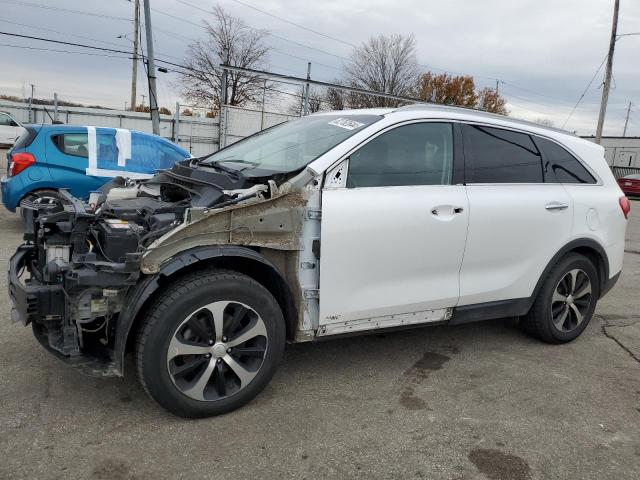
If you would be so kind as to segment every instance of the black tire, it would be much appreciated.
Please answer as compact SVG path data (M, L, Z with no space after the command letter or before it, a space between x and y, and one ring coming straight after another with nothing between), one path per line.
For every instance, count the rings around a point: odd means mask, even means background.
M283 354L286 336L284 319L279 305L267 289L249 277L236 272L221 270L203 270L186 275L166 288L147 313L138 335L136 354L138 375L143 386L149 395L164 408L179 416L193 418L213 416L234 410L247 403L259 394L271 379ZM169 345L176 341L193 342L186 345L205 345L204 339L191 332L201 332L203 324L211 343L217 335L210 306L224 304L230 302L227 306L222 307L224 327L221 332L235 324L245 324L236 328L236 341L242 333L252 329L259 320L264 322L259 326L266 335L255 337L261 344L253 350L264 349L263 356L256 359L242 356L235 357L252 348L244 344L224 352L226 346L217 340L210 353L169 356ZM179 377L174 373L198 362L204 364L186 375L193 375L189 382L198 384L211 367L210 379L205 381L200 400L191 397L194 389L177 385L187 377ZM237 359L253 362L252 377L245 386L243 381L232 366ZM236 308L243 308L247 312L244 320L234 322ZM215 353L213 348L221 345L223 353ZM233 331L230 338L222 337L232 343ZM184 362L177 366L170 362ZM220 391L226 392L227 396L220 395Z
M43 189L30 193L25 196L25 199L31 201L38 201L46 198L48 202L49 199L53 200L57 203L58 207L54 208L54 211L58 210L62 210L63 201L59 194L57 190L49 189ZM23 209L21 207L20 213L23 220L25 220L25 214Z
M556 344L566 343L575 339L584 331L592 317L599 297L599 284L597 270L589 259L582 255L575 253L570 253L564 257L551 269L537 295L533 305L528 314L520 319L520 325L525 332L547 343ZM573 282L582 284L576 287L577 293L585 292L586 278L590 283L590 293L584 294L580 298L581 306L575 301L575 307L559 300L553 295L561 291L568 294L567 301L571 295L571 305L574 301L568 287L571 282L572 272L577 272L578 281ZM567 312L566 320L562 320L565 308ZM581 313L583 320L575 323ZM556 325L562 323L562 330Z

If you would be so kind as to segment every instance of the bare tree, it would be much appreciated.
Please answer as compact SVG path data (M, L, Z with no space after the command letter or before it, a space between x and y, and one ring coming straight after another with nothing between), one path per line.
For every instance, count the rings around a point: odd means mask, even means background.
M326 101L330 106L332 110L344 110L346 107L345 96L342 90L340 90L333 88L328 88L326 94Z
M266 69L269 49L263 42L267 32L250 28L240 19L230 15L218 4L212 11L213 19L212 24L203 19L206 29L206 38L193 42L189 47L185 63L187 70L180 73L178 88L183 97L194 102L210 105L212 109L219 110L220 102L222 73L219 67L221 63L244 68ZM232 72L228 72L227 104L241 106L248 103L261 101L263 80L256 76Z
M322 91L318 88L311 87L309 92L308 103L308 108L310 113L315 113L325 109L324 106L325 100L325 96Z
M409 96L413 94L418 76L418 69L415 51L416 45L414 36L391 35L387 36L381 35L371 38L353 51L349 63L345 66L346 80L350 86L362 88L399 96ZM396 100L369 95L356 94L352 96L357 107L394 107L401 103Z
M322 90L316 87L311 87L309 92L308 105L308 109L309 113L315 113L325 109L326 100ZM299 95L293 94L293 100L289 102L286 111L288 115L301 115L303 111L303 107L304 87L300 91Z

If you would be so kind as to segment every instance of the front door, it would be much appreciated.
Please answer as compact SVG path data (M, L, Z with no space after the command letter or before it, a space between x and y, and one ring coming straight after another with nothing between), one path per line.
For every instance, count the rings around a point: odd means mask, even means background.
M464 251L469 211L465 186L452 184L454 157L454 129L452 124L439 122L423 122L402 125L381 133L349 157L347 180L345 187L323 189L322 197L321 255L320 262L320 325L342 324L363 319L374 322L369 328L376 328L376 319L399 315L413 323L443 318L429 315L430 311L456 306L459 295L459 273Z

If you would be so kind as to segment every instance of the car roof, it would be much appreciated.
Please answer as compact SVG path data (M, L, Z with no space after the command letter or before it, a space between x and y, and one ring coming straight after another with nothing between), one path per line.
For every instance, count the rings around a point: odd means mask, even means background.
M541 125L536 123L507 116L488 112L473 108L427 103L417 103L396 108L379 108L344 110L317 113L323 115L361 115L366 114L373 115L396 116L405 118L444 118L456 120L474 121L519 129L535 133L546 132L552 136L565 135L578 138L574 133L562 129Z

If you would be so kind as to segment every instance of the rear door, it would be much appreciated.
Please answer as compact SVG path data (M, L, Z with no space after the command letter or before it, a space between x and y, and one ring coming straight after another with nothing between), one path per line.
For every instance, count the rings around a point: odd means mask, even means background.
M529 297L542 272L555 253L570 240L573 216L573 202L563 186L557 183L546 183L545 178L552 174L549 166L543 163L542 156L531 136L525 133L477 124L463 125L465 164L465 179L470 204L469 227L466 250L460 274L460 306Z
M442 320L446 311L432 311L455 306L459 296L459 271L464 250L468 217L468 204L464 186L454 179L454 159L461 148L456 148L453 123L421 122L394 127L380 134L349 156L346 186L337 188L325 187L322 194L322 218L320 272L320 325L325 327L321 331L339 333L343 331L381 327L397 315L396 324ZM349 327L350 323L360 321L359 327Z

